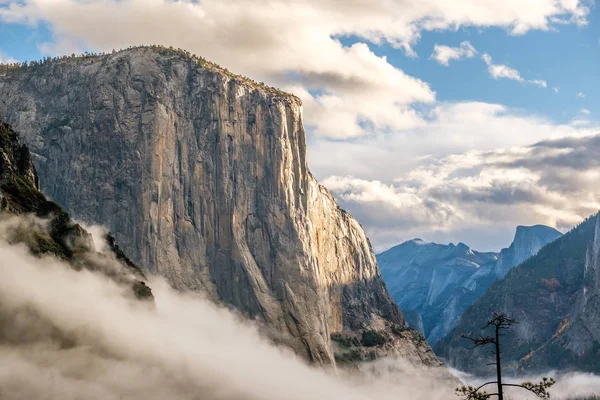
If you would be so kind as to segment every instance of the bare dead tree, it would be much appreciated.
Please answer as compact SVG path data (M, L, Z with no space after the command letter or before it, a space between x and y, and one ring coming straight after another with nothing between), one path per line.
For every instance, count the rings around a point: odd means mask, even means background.
M478 387L468 386L462 386L456 389L456 394L464 398L464 400L488 400L493 396L497 396L498 400L504 400L503 387L518 387L529 391L533 393L538 397L542 399L549 399L550 397L548 390L556 381L552 378L543 378L539 383L524 382L520 384L510 384L502 382L502 372L501 359L502 351L500 343L500 338L505 335L504 332L518 322L503 313L494 312L492 317L482 329L485 330L491 327L494 331L494 336L484 336L472 337L462 334L461 337L470 340L473 344L472 349L493 345L494 347L495 362L489 365L496 365L496 373L497 377L496 381L486 382ZM488 393L482 388L495 384L497 388L497 392L493 393Z

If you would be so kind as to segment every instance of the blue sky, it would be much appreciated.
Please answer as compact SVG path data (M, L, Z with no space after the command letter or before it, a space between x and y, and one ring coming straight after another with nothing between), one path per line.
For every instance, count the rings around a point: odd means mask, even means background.
M388 44L380 45L369 44L372 51L381 56L386 56L390 62L404 71L429 83L440 101L462 101L473 100L504 104L512 107L543 114L559 122L568 122L577 116L580 109L596 110L600 100L600 80L598 69L600 62L600 10L593 9L587 26L581 27L570 25L561 26L552 32L533 31L521 36L512 35L499 28L462 28L456 31L424 32L421 39L414 47L419 58L407 57L405 53L393 48ZM519 71L527 79L545 79L548 83L548 88L539 88L514 82L491 78L483 61L479 56L452 62L446 67L430 59L434 45L441 44L456 47L463 41L468 41L481 53L488 52L496 62L505 64ZM359 40L354 38L343 38L343 43L349 45ZM579 92L584 93L585 98L576 97ZM559 92L555 94L551 87L559 88Z
M568 163L549 164L559 152L565 157L582 157L580 146L592 146L595 140L562 141L570 146L538 157L556 146L547 142L567 138L588 138L600 132L598 121L600 93L600 12L591 0L465 0L458 5L447 0L413 1L358 0L340 7L340 0L173 0L0 0L0 59L33 60L43 56L87 51L108 51L138 44L161 44L184 48L221 64L231 70L288 90L303 98L310 168L342 205L360 220L378 251L414 236L441 242L465 242L480 250L495 250L508 245L516 225L548 224L564 231L600 207L600 192L595 187L596 166L579 169ZM466 42L474 51L471 56L451 61L447 67L431 57L436 45L457 48Z

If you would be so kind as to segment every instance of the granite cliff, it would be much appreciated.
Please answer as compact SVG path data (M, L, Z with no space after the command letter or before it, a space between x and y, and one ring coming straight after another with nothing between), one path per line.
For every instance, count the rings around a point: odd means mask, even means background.
M100 56L58 59L21 68L0 68L0 113L20 131L33 152L43 191L78 219L107 226L126 253L149 273L163 276L177 289L200 291L256 320L263 321L271 336L314 363L331 364L336 358L344 360L369 359L382 354L400 354L430 365L440 365L428 346L416 332L408 331L401 313L387 292L369 242L358 222L338 206L329 192L314 179L308 170L301 104L296 97L256 83L182 51L155 47L142 47ZM364 344L364 335L381 335L385 340Z

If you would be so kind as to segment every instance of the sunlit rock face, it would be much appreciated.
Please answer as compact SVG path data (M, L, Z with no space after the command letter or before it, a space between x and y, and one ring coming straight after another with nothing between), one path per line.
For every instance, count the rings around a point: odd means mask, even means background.
M335 362L331 334L342 332L358 334L365 329L389 332L392 326L405 327L404 318L384 287L371 246L359 223L339 208L329 192L314 179L307 168L305 135L300 101L295 97L231 74L217 66L177 51L147 46L103 56L60 60L0 74L0 113L21 131L34 154L44 191L76 218L108 226L123 250L148 272L166 277L175 288L197 290L264 323L272 337L313 362L324 364ZM409 339L394 338L393 353L405 355L430 365L439 363L430 351Z
M546 244L560 237L561 233L550 227L539 225L526 227L518 226L511 247L502 249L500 253L488 253L475 251L463 243L443 245L416 239L401 244L377 256L383 277L392 296L398 303L403 312L409 312L411 326L422 331L430 343L434 344L446 335L458 322L461 316L487 289L495 281L505 276L508 271L536 253Z

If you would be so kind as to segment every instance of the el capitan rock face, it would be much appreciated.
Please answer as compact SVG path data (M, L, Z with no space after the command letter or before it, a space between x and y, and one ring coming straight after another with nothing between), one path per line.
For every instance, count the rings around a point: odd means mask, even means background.
M201 291L253 318L264 321L272 336L311 361L326 364L335 360L330 335L342 332L359 335L364 329L390 332L392 325L405 329L404 319L384 287L371 246L360 225L350 215L339 208L328 191L313 178L308 169L300 100L292 96L248 81L211 64L168 49L142 47L99 57L71 58L0 73L0 113L24 133L24 140L32 148L44 191L76 218L108 226L125 252L148 272L164 276L177 288ZM393 353L405 355L430 365L440 364L427 346L393 336Z
M475 251L463 243L443 245L416 239L405 242L377 256L382 273L391 294L405 313L409 312L411 326L422 331L432 345L444 337L458 322L463 312L479 298L495 280L504 277L509 270L535 254L546 244L560 237L561 233L551 227L537 225L517 227L514 239L510 247L502 249L500 253L489 253Z

